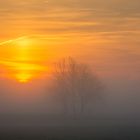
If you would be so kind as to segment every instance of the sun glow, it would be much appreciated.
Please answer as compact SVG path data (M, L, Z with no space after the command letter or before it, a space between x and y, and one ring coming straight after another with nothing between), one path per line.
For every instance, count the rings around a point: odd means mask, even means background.
M26 47L31 45L31 40L29 38L25 37L26 38L23 38L16 40L16 44L20 47Z
M14 67L15 72L15 76L13 77L15 77L17 81L24 83L29 81L30 80L35 76L38 75L36 73L41 70L44 69L40 66L35 64L25 63L17 63Z
M28 82L31 78L33 76L29 73L22 72L17 74L16 73L16 77L19 82L24 83Z
M19 82L24 83L30 82L29 81L38 75L38 73L39 73L44 70L44 66L41 65L40 62L37 62L36 58L37 57L32 54L35 52L34 49L35 48L33 39L31 39L26 37L22 37L11 41L10 39L8 46L6 42L6 47L2 49L3 51L2 56L0 56L1 60L0 59L0 64L1 64L6 68L5 71L7 76L13 79L15 79Z

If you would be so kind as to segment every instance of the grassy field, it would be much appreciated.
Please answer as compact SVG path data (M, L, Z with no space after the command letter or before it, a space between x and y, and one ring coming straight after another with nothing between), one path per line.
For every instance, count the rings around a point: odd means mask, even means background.
M28 118L21 118L17 117L19 118L12 118L8 121L6 118L1 119L0 132L0 140L12 140L10 139L19 140L53 140L62 139L66 140L68 139L75 140L79 139L104 140L131 140L140 139L140 120L136 120L132 119L133 120L121 119L86 119L68 119L52 118L54 119L48 118L49 119L41 118L32 118L34 117Z

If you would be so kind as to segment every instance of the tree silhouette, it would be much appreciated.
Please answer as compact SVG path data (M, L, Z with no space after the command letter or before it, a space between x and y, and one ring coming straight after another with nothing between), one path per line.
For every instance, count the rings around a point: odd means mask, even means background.
M93 103L94 100L98 95L102 87L100 82L96 75L90 70L88 66L84 64L78 63L72 58L66 58L56 63L55 64L54 80L54 85L53 90L54 88L54 93L56 97L62 105L63 111L64 114L71 113L75 116L80 115L81 115L85 112L88 105L88 104Z

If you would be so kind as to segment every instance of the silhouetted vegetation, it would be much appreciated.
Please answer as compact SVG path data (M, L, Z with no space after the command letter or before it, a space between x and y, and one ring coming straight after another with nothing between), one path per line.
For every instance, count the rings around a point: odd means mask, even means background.
M92 105L94 102L94 101L99 94L101 90L102 86L101 82L99 80L96 75L92 72L88 66L88 65L76 62L73 58L65 58L55 64L54 80L53 85L54 83L53 91L55 96L57 100L60 104L62 109L62 112L66 115L68 114L74 116L81 116L85 114L88 114L88 107Z

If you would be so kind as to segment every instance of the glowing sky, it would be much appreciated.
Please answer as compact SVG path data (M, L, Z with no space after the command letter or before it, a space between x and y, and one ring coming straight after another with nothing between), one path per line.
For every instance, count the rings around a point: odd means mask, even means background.
M20 74L20 76L24 78L19 78L24 81L33 75L33 71L36 73L41 73L45 71L50 64L52 62L59 58L66 56L72 56L93 66L96 71L105 76L126 78L131 77L131 79L136 78L140 78L139 74L140 70L140 7L140 0L5 0L0 2L0 48L0 55L1 77L7 70L10 74L16 73L18 78ZM18 40L19 38L26 36L33 42L29 45L25 40L14 47L11 47L14 42L10 40ZM28 46L29 51L17 50L18 46L22 46L21 43L24 46ZM27 60L20 60L25 59Z

